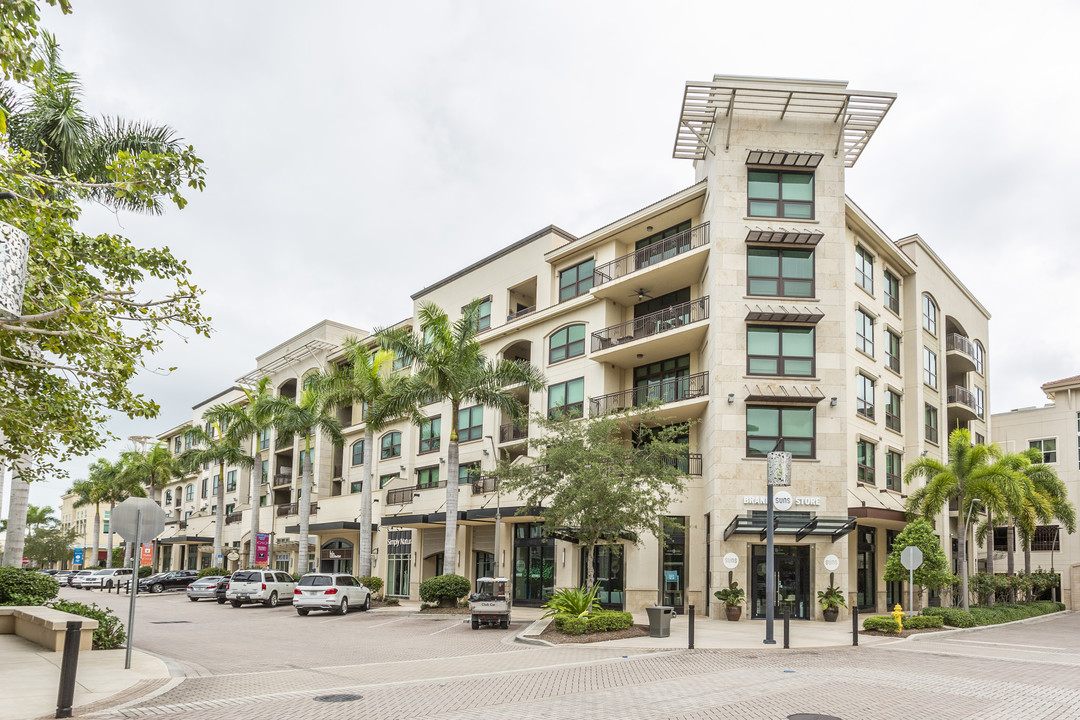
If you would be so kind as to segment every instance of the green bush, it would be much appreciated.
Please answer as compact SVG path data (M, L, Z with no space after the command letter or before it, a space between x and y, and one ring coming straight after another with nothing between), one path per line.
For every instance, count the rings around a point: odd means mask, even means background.
M548 617L561 614L567 614L581 617L587 615L593 608L596 603L596 597L600 584L596 584L591 591L584 588L564 588L554 592L552 596L542 607L547 611L543 617Z
M895 619L890 616L871 616L863 619L863 626L864 630L899 633L900 631L900 626Z
M395 597L389 597L384 599L385 604L389 606L395 606L400 604L400 600Z
M972 606L969 613L957 608L927 608L923 610L923 616L937 616L942 617L945 625L962 628L999 624L1065 610L1063 603L1045 601L1026 603L1003 603L988 607Z
M921 629L943 627L943 621L942 617L933 615L924 615L920 616L906 617L904 623L905 629Z
M225 569L220 567L208 567L199 571L196 579L211 576L227 576L231 573Z
M561 613L554 616L553 623L556 629L566 634L575 635L620 630L632 626L633 620L631 613L627 612L604 610L596 610L585 616L580 616L568 613Z
M374 594L378 594L383 587L383 581L381 578L374 576L364 576L358 578L358 581L370 590Z
M573 635L580 635L585 633L587 629L587 618L569 614L559 614L554 616L553 623L556 629L566 634Z
M47 607L99 621L98 627L93 634L92 649L115 649L123 646L126 640L126 634L121 619L116 616L111 609L100 607L95 603L88 605L77 602L62 600L55 600L47 604Z
M0 572L0 605L42 605L59 594L59 583L51 576L12 567L1 567Z
M422 602L436 603L445 607L454 607L459 599L470 593L470 583L467 578L453 574L431 577L420 584L419 593Z
M937 616L942 618L944 625L959 628L968 628L975 627L976 623L974 617L968 612L966 612L959 608L951 608L929 607L922 610L923 616Z
M154 570L152 566L146 565L148 566L142 566L139 568L138 577L143 578L149 577L150 575L154 574Z

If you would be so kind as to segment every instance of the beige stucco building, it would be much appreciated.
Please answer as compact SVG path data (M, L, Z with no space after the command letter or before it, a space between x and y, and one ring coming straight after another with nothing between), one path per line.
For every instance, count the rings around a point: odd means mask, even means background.
M882 611L900 599L901 586L881 580L889 543L904 524L901 468L924 453L943 457L947 432L960 425L988 437L989 313L918 235L891 240L847 194L845 178L894 100L890 93L853 91L845 83L716 76L711 82L687 83L673 156L694 168L691 185L580 237L551 225L415 293L413 303L435 302L454 316L473 298L484 299L481 341L488 356L526 360L543 371L547 388L520 394L532 413L576 405L587 416L659 400L665 422L689 421L686 494L667 511L687 528L663 547L651 537L618 553L597 549L603 601L632 611L660 602L720 615L713 592L735 579L748 590L748 618L764 615L765 454L776 447L795 454L790 509L779 512L777 570L780 597L798 618L819 618L815 592L835 583L862 609ZM581 584L585 558L570 533L544 538L535 517L516 514L521 504L485 476L500 455L525 455L531 432L486 408L463 409L457 550L453 559L443 557L447 404L426 406L429 426L400 423L375 438L375 525L362 529L357 522L364 427L359 407L340 410L347 441L341 449L316 436L312 558L298 562L295 543L299 447L290 439L262 438L267 467L256 492L260 531L273 533L271 562L292 571L309 566L350 571L359 532L373 532L376 570L391 595L416 597L420 580L450 569L471 578L494 572L510 576L518 604L540 603L554 588ZM160 556L168 568L210 564L214 468L173 483L162 498L171 515ZM342 341L366 331L325 321L260 356L240 387L268 375L276 392L293 397L306 372L340 360ZM231 467L228 471L226 544L240 556L228 566L245 565L250 539L249 473ZM241 400L238 386L193 407L192 424L213 404ZM158 436L176 450L183 450L185 423ZM955 521L943 514L937 527L951 533Z

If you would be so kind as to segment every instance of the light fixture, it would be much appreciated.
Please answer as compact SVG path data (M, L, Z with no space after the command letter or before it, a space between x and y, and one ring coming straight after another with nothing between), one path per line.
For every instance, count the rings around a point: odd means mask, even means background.
M650 232L653 230L653 226L647 226L646 229L649 233Z
M830 400L830 406L833 407L837 406L838 401L837 397L832 397Z
M406 466L404 465L400 465L400 471L402 472L406 471Z
M564 547L562 550L562 565L565 566L566 558L566 550Z
M735 400L735 396L734 393L729 393L727 397L727 400L729 404L733 404Z
M489 450L485 449L483 449L482 452L484 456L489 456L490 454Z
M641 353L637 353L639 354L636 354L637 359L641 359L643 358L643 354Z
M444 458L440 458L440 463L446 463L446 459Z

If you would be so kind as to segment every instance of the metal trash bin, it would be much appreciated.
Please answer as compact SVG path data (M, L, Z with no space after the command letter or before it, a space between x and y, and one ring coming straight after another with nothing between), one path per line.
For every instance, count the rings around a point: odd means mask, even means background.
M664 638L670 636L670 625L674 609L672 606L654 606L645 608L647 612L649 620L650 637L657 638Z

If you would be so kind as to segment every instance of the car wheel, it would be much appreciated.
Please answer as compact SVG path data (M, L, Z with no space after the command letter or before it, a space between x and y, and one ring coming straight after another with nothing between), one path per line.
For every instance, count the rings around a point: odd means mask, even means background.
M366 611L370 609L371 603L371 597L369 593L365 598L365 600L361 608L362 611Z
M509 621L507 620L501 620L499 624L500 628L504 630L508 629L509 627Z
M478 630L480 626L479 620L475 617L474 616L471 620L471 628L474 630Z
M301 608L296 608L296 611L298 615L302 616L306 616L310 613L309 609Z
M342 597L340 605L337 610L337 614L344 615L348 613L348 601L346 597Z
M264 606L271 608L276 607L278 603L278 595L276 591L273 591L268 599L264 602Z
M150 593L160 593L164 591L164 587L161 583L156 583L150 586Z
M188 599L192 602L197 602L199 598L195 597L191 597Z
M241 602L237 600L232 600L231 603L233 608L240 608L242 604Z
M225 598L217 598L217 602L219 605L224 604L225 604L226 600Z

